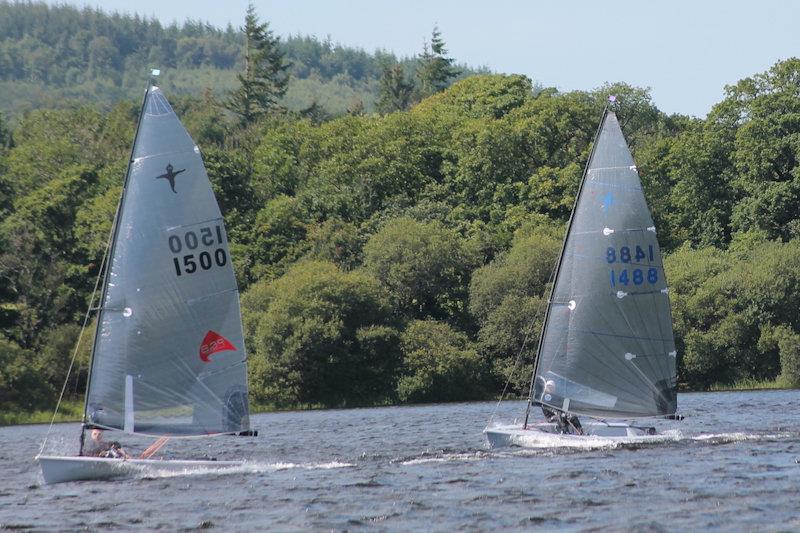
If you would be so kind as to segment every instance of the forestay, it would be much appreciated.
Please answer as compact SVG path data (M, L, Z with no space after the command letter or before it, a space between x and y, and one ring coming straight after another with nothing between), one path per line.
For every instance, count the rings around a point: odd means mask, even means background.
M158 87L151 86L146 94L114 238L94 350L85 416L87 424L139 433L163 435L195 435L245 431L250 427L247 406L246 360L239 307L239 296L232 266L224 224L198 149Z
M615 114L609 110L604 116L581 187L566 240L548 311L534 379L534 401L565 411L601 417L639 417L673 414L676 409L676 355L668 293L655 227L646 203L638 173Z

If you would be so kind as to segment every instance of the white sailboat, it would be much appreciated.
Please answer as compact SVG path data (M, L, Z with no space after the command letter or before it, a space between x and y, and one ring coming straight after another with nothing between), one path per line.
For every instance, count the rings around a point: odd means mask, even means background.
M638 172L614 112L607 108L604 112L580 186L557 267L535 362L527 408L522 424L500 425L491 424L484 430L489 446L539 446L543 442L581 440L588 436L604 439L650 438L656 431L647 418L676 418L676 354L668 292L655 227L644 197ZM531 406L541 406L550 414L550 422L530 423ZM591 418L581 426L573 422L578 415Z
M239 295L232 267L224 224L198 149L159 88L150 81L145 92L120 203L115 220L104 278L87 388L78 456L37 455L46 483L116 477L149 470L176 471L239 466L241 461L114 459L83 456L85 431L95 429L160 437L173 439L230 434L252 434L249 424L246 357L239 306Z

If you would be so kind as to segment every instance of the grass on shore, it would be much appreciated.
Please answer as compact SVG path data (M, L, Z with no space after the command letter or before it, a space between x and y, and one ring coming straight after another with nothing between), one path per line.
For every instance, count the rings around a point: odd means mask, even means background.
M770 380L760 380L752 378L744 378L737 381L732 384L728 383L716 383L711 385L708 391L726 391L749 390L789 389L798 387L798 383L793 383L780 377Z
M53 410L41 410L29 412L25 411L5 412L0 412L0 426L24 424L37 424L50 423L53 416ZM80 420L83 412L83 402L80 400L64 400L61 404L55 420L57 422L72 422Z

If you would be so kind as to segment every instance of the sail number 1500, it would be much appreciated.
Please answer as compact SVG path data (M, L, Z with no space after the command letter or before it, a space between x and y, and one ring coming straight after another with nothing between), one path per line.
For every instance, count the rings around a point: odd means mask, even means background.
M215 266L222 267L226 265L228 260L226 250L222 246L224 242L222 229L219 224L214 227L201 227L198 231L190 230L181 235L175 234L169 236L168 245L171 252L176 255L173 259L173 263L177 277L186 274L192 274L199 271L208 270Z

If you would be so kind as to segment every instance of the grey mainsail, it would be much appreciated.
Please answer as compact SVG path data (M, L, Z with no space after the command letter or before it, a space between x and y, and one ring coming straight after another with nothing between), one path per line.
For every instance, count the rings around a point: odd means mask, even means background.
M654 224L645 200L637 170L615 114L606 110L579 192L558 269L539 348L533 382L532 400L562 411L601 417L631 418L674 414L676 408L676 355L668 292Z
M155 435L197 435L247 431L249 427L246 361L237 289L224 224L199 151L158 87L149 86L144 101L111 248L111 259L105 278L86 403L85 420L88 425Z

